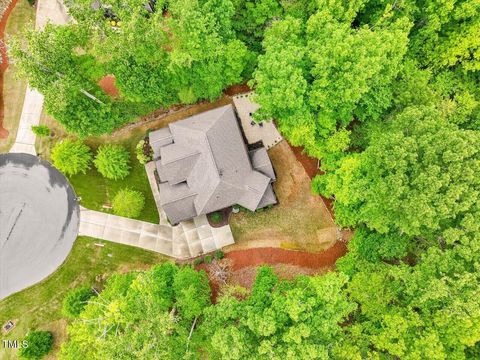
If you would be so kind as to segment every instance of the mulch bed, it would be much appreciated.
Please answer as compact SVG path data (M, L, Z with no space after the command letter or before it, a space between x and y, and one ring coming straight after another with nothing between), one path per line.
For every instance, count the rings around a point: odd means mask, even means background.
M229 218L232 211L232 207L229 207L224 209L216 211L215 213L220 213L222 217L222 221L218 223L215 223L211 218L213 213L207 214L207 219L211 227L218 228L229 224Z
M9 133L7 129L3 128L4 110L3 87L4 73L8 66L8 58L5 46L1 46L0 49L1 58L0 71L0 138L6 138ZM8 18L16 4L18 0L12 0L10 4L5 11L1 19L0 24L0 38L3 42L4 38L4 32Z

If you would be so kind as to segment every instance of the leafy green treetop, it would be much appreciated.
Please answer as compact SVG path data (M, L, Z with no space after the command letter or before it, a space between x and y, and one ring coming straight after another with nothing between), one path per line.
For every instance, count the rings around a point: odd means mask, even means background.
M80 173L85 173L90 167L90 163L92 159L92 154L89 147L78 140L73 140L67 139L55 144L52 150L51 156L54 166L67 175L71 176Z
M125 178L130 172L130 152L121 145L106 144L100 146L94 161L95 166L100 173L105 177L109 179L118 180Z

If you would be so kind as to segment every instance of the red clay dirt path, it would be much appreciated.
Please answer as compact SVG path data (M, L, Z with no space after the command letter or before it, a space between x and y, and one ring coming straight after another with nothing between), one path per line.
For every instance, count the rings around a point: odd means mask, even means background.
M4 44L0 47L1 58L0 71L0 138L6 138L9 134L8 130L3 127L4 111L3 86L4 73L8 66L8 58ZM6 25L8 18L16 4L18 0L12 0L10 4L4 13L0 22L0 38L3 43L4 37L4 33Z
M290 274L290 279L301 274L312 275L333 269L337 259L345 255L347 251L346 243L340 242L336 242L332 247L320 253L313 253L275 248L254 248L243 250L236 250L225 253L225 257L223 261L229 261L231 265L231 273L229 283L235 283L250 289L254 282L256 275L256 267L263 265L271 265L277 273L286 264L289 268L285 270ZM196 266L196 270L205 270L209 279L210 288L212 292L211 297L212 302L216 302L221 286L211 275L209 269L209 265L203 264ZM284 278L280 273L280 277Z
M225 253L225 258L232 260L232 270L236 271L246 267L251 266L286 264L313 269L331 268L334 267L336 260L344 255L347 250L346 244L342 242L336 242L333 246L320 253L312 253L300 251L288 250L277 248L254 248L243 250L236 250Z
M294 153L297 160L301 163L310 179L312 179L317 175L323 174L323 171L319 167L319 160L308 156L304 151L304 147L296 147L289 144L291 148ZM335 218L333 207L333 200L325 197L321 196L327 208L333 219Z

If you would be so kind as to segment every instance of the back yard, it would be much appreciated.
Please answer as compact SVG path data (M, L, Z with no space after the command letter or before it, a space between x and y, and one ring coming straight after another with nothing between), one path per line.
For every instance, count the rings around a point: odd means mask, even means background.
M312 194L310 187L310 179L301 164L297 159L286 141L282 142L270 149L269 154L277 176L277 180L274 184L274 188L279 204L271 208L256 213L242 212L231 216L230 223L236 243L227 249L229 250L254 247L276 247L314 252L318 252L332 245L337 239L337 229L330 215L321 198Z

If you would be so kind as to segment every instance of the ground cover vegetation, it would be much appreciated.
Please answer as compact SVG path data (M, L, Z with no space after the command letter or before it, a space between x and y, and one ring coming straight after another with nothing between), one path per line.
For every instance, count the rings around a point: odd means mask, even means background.
M113 277L99 304L89 303L69 330L70 338L61 352L65 360L84 353L94 358L136 357L149 358L183 358L268 359L277 358L300 359L475 359L480 357L480 206L480 89L480 7L477 1L386 0L248 1L209 0L157 2L150 11L136 0L121 5L107 1L109 11L97 11L86 1L73 1L69 8L79 23L27 36L27 48L15 48L21 70L46 92L47 106L67 128L79 133L106 132L125 121L125 107L134 112L141 108L215 98L227 84L251 78L261 110L254 115L260 120L274 117L282 134L294 145L303 146L308 154L320 159L323 173L313 180L312 190L334 200L335 220L339 225L357 228L347 255L338 262L338 270L321 277L302 277L290 282L279 281L269 270L262 269L250 293L240 295L227 291L212 306L203 274L170 266ZM115 74L122 100L110 100L95 87L100 75ZM58 63L61 77L38 66ZM56 92L72 98L53 101L56 88L77 90ZM73 116L85 101L93 108ZM145 339L159 337L155 347ZM103 105L80 90L90 91ZM38 60L28 62L31 53Z

